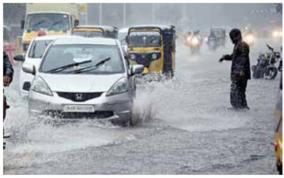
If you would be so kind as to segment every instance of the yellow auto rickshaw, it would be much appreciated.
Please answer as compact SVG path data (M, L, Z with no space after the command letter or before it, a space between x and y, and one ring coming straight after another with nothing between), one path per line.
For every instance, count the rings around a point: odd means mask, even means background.
M113 38L117 38L118 32L118 28L113 26L107 26L89 25L82 25L74 27L72 31L72 35L82 36L87 37L100 37Z
M144 65L144 69L143 74L149 74L153 73L160 74L164 74L171 77L174 75L175 67L175 27L171 25L172 26L162 25L142 25L138 26L133 26L129 28L127 37L126 38L128 59L131 64L140 64Z
M282 169L283 171L282 162L282 94L281 92L281 97L278 98L278 102L277 102L275 114L277 119L276 124L275 135L275 139L274 144L275 142L275 147L276 165L278 173L282 175Z

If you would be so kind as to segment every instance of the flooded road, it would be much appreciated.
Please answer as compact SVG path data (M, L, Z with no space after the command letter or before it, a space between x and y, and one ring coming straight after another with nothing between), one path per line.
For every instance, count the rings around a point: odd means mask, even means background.
M28 118L27 101L21 100L17 90L16 78L13 86L5 91L11 107L8 112L5 126L6 132L11 133L11 137L7 142L7 148L4 152L4 174L277 174L274 165L275 161L273 144L274 132L273 112L278 95L279 75L273 81L261 80L250 80L247 89L247 99L250 110L239 112L230 109L229 95L230 87L230 62L219 63L218 59L225 53L231 53L232 49L231 45L213 52L204 47L199 55L191 56L189 49L180 44L177 46L176 63L176 75L174 80L150 83L138 88L135 104L135 116L138 120L136 127L126 128L114 126L109 123L89 120L83 120L60 124L51 124L46 122L47 118ZM251 49L251 65L255 64L258 53L265 49L264 39Z

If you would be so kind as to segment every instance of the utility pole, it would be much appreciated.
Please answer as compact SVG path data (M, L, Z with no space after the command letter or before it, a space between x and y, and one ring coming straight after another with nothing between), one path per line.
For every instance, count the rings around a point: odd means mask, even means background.
M102 11L103 11L102 7L102 3L100 3L99 6L99 25L102 25L102 17L103 19L102 15Z
M156 19L155 18L155 5L156 4L152 3L152 24L155 24Z
M127 26L126 25L126 10L127 6L126 8L127 4L125 3L123 3L123 27Z

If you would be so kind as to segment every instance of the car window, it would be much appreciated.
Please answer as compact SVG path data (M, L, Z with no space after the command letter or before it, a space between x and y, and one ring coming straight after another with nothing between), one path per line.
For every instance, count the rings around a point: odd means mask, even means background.
M29 58L41 58L43 54L45 51L45 50L52 41L53 40L35 40L31 45L28 55Z

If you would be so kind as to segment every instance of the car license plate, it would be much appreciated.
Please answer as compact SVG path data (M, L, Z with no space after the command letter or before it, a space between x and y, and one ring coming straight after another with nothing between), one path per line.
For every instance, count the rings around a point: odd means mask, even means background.
M86 113L90 112L94 112L95 110L94 106L90 105L65 105L63 108L63 112L88 112Z

